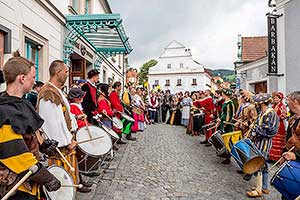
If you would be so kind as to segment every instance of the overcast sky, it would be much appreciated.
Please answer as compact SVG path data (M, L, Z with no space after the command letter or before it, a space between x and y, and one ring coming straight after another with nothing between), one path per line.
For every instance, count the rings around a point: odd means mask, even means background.
M129 61L132 67L139 69L142 64L151 59L157 59L162 52L164 47L168 45L171 41L176 40L192 50L193 59L203 64L206 68L217 69L224 68L229 69L233 69L233 63L237 58L237 35L241 34L244 36L257 36L266 35L267 23L265 14L269 11L267 4L268 0L109 0L111 8L114 13L120 13L126 33L130 38L129 40L134 50L129 56Z

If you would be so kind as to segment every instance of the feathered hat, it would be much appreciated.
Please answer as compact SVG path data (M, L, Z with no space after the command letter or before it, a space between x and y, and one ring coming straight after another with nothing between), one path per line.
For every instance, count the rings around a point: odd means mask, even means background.
M249 91L244 89L240 89L239 91L241 96L245 101L250 102L252 99L254 95L254 94Z
M257 104L268 103L271 101L272 97L272 95L268 93L261 93L263 94L258 94L253 97L253 102Z

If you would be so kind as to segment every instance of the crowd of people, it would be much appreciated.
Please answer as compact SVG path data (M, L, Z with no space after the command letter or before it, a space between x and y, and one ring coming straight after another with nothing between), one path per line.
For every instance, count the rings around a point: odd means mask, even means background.
M85 193L90 192L92 184L83 180L82 175L93 176L98 176L99 172L92 170L81 169L80 161L85 153L82 149L78 147L80 143L90 142L105 139L103 135L94 138L93 130L104 132L109 136L109 141L102 145L112 144L112 148L108 147L109 152L105 151L107 155L112 151L117 151L119 147L115 144L126 144L125 138L132 141L136 140L132 133L145 131L145 106L141 89L133 87L130 83L126 85L126 90L122 94L122 85L119 81L112 84L99 83L99 72L94 69L90 70L87 75L87 80L80 80L70 88L68 92L65 91L65 84L69 74L68 68L61 59L53 61L49 67L50 78L48 82L35 81L35 65L17 53L4 64L3 73L7 90L0 94L0 181L0 194L1 198L8 194L8 199L46 199L48 192L56 191L63 187L72 187L70 186L63 186L59 179L48 170L47 166L60 166L70 175L77 191ZM77 133L90 135L87 141L76 141ZM20 178L28 173L32 174L25 181L20 182ZM12 187L18 182L22 183L16 190ZM47 165L41 162L40 158L46 158ZM46 188L47 192L42 190L42 186Z
M269 170L267 162L272 161L300 161L300 92L296 91L285 97L280 91L272 94L255 94L243 89L236 91L234 85L229 86L219 85L219 90L209 90L193 92L181 92L173 95L168 91L150 91L127 83L123 92L121 82L116 82L111 85L104 83L99 83L99 72L95 69L90 70L87 75L87 80L79 80L66 91L65 83L69 75L68 67L60 60L53 61L49 67L50 80L45 83L35 80L35 65L17 53L4 64L3 73L7 89L0 94L0 196L10 195L9 199L46 199L45 191L41 189L43 185L48 192L55 191L62 187L61 182L40 162L41 155L45 155L49 166L55 165L64 168L72 177L74 184L82 184L76 191L83 192L90 192L91 183L83 181L82 174L79 164L83 152L78 149L79 142L76 134L83 130L90 136L89 141L97 140L104 136L93 138L89 127L97 127L107 132L113 142L112 150L118 150L117 144L126 144L127 140L136 141L135 133L144 131L146 127L156 123L185 126L187 134L194 136L205 134L205 140L199 142L208 147L214 145L217 150L218 156L225 158L221 164L230 164L232 156L241 168L238 173L244 173L244 180L250 180L252 176L256 176L256 186L246 193L250 197L259 197L269 193ZM257 170L252 170L258 166L250 166L249 170L245 170L245 159L238 158L239 152L235 153L235 146L239 141L253 149L259 158L263 158L262 162L258 161L255 165L261 164ZM13 187L26 174L30 176L15 191ZM222 144L225 148L215 145L214 137ZM87 172L83 175L96 176L100 174ZM4 82L0 77L0 84Z
M214 145L217 150L218 156L226 158L221 163L225 165L230 164L232 155L242 170L236 171L244 175L244 180L250 180L252 176L256 176L256 186L246 193L250 197L260 197L264 194L269 194L269 170L268 163L273 163L277 161L281 164L285 161L300 161L300 126L299 122L300 116L300 92L298 91L291 93L286 98L282 92L274 92L271 94L254 94L249 91L242 89L236 91L235 84L229 86L219 85L219 90L209 90L193 92L190 95L189 92L181 93L171 96L168 91L162 98L163 100L161 104L163 112L170 110L170 116L167 123L175 125L181 125L186 127L186 133L194 136L204 134L206 139L200 142L200 143L208 147ZM244 145L258 151L255 156L261 155L264 161L260 167L248 174L243 171L243 158L235 157L235 151L233 147L239 140ZM297 173L290 179L297 178L288 183L297 185L300 179ZM300 186L296 190L289 193L300 195ZM225 151L220 151L220 145L225 147ZM243 155L249 156L245 151ZM288 189L284 188L283 190L288 192ZM282 198L291 199L286 196ZM241 147L240 151L244 151ZM246 159L251 159L251 156ZM253 164L258 166L258 163Z

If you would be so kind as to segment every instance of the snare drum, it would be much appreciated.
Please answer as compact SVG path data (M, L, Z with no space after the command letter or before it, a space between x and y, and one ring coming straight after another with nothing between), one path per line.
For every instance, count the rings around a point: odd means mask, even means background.
M113 130L110 128L106 126L102 126L103 129L114 138L117 139L119 139L119 137L117 133Z
M230 152L233 145L242 139L242 132L240 131L236 131L228 133L222 135L222 136L225 146L228 151L229 152Z
M75 200L75 196L76 192L74 187L61 187L56 191L48 192L44 186L43 189L43 190L48 199L53 200L62 200L60 199L69 200ZM48 167L48 171L52 174L60 181L61 185L66 185L70 186L74 185L73 179L72 178L67 172L64 168L54 165Z
M215 132L208 140L216 149L218 154L222 154L225 153L226 149L225 148L224 142L222 136L223 131L221 130L219 130Z
M300 194L300 162L294 161L287 161L278 169L274 175L271 180L271 185L273 185L282 195L286 200L295 200Z
M113 122L113 126L118 129L122 129L123 127L122 121L116 117L114 117L112 118Z
M121 120L123 124L122 133L127 134L129 134L131 132L131 128L134 122L134 119L126 114L124 113L122 113Z
M77 149L77 154L79 169L82 172L89 172L93 170L97 170L98 168L98 164L100 161L100 156L105 154L109 152L112 146L112 141L110 135L102 128L100 128L96 126L88 126L91 134L92 138L103 137L98 139L83 143L80 144L81 141L85 141L91 139L88 132L87 127L84 127L78 130L76 134L76 140L79 144L78 145L79 149Z
M264 165L265 164L265 160L263 156L256 146L252 143L250 139L243 139L245 140L241 140L234 145L231 149L231 154L245 174L252 174L256 172L261 169Z

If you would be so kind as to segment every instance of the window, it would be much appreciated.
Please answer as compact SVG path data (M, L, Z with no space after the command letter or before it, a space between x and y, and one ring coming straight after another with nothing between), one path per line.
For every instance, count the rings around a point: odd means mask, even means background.
M183 68L183 63L180 63L180 68Z
M197 85L197 79L193 78L195 79L192 79L192 85Z
M166 82L165 86L170 86L170 80L166 80Z
M27 59L31 61L35 64L36 74L36 80L39 80L39 55L38 57L39 52L38 52L41 47L38 45L27 39L25 39L25 54Z
M4 54L12 53L11 52L11 30L0 24L0 70L3 67L4 63Z
M159 80L155 80L155 84L156 86L159 85Z
M171 64L167 64L167 68L171 68Z
M182 86L181 79L177 79L177 86Z

